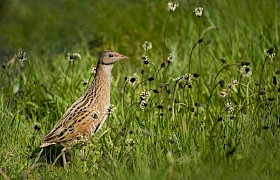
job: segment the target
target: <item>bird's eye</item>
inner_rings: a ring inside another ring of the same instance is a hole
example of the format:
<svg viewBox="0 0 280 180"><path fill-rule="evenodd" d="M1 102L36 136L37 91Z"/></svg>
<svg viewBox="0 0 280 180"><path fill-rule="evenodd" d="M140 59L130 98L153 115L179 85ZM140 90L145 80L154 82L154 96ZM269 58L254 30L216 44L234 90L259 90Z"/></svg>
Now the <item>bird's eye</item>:
<svg viewBox="0 0 280 180"><path fill-rule="evenodd" d="M109 57L112 58L114 56L111 54L109 54Z"/></svg>

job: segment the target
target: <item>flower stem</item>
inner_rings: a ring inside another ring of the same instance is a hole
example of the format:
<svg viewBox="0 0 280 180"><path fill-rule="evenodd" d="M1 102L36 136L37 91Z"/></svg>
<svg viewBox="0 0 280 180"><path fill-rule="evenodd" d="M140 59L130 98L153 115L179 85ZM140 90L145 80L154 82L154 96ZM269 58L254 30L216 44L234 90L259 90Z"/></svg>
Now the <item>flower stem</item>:
<svg viewBox="0 0 280 180"><path fill-rule="evenodd" d="M164 63L165 55L165 47L166 33L167 27L171 13L171 11L169 11L169 12L165 26L164 33L163 42L162 46L162 50L163 54L162 53L163 57L162 55L162 60Z"/></svg>

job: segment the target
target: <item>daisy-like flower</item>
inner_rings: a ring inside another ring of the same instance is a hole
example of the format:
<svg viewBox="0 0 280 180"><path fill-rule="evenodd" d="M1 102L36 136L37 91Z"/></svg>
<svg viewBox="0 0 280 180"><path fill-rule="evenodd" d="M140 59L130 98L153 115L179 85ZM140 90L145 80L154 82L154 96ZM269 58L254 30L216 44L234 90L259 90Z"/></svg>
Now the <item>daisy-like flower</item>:
<svg viewBox="0 0 280 180"><path fill-rule="evenodd" d="M233 105L229 102L225 104L225 108L228 113L232 113L234 110L234 109Z"/></svg>
<svg viewBox="0 0 280 180"><path fill-rule="evenodd" d="M271 49L265 49L264 51L265 55L272 59L276 56L276 53L274 51L276 50L273 48L269 48Z"/></svg>
<svg viewBox="0 0 280 180"><path fill-rule="evenodd" d="M19 62L23 62L27 60L28 58L27 57L27 53L23 51L19 51L16 56L16 57Z"/></svg>
<svg viewBox="0 0 280 180"><path fill-rule="evenodd" d="M194 11L193 11L195 14L195 16L200 17L203 15L203 8L201 7L197 7L197 9L196 7Z"/></svg>
<svg viewBox="0 0 280 180"><path fill-rule="evenodd" d="M174 12L179 5L178 3L170 2L168 2L168 9L169 11L173 11Z"/></svg>
<svg viewBox="0 0 280 180"><path fill-rule="evenodd" d="M240 72L243 77L250 77L252 74L252 68L249 66L245 65L240 68Z"/></svg>
<svg viewBox="0 0 280 180"><path fill-rule="evenodd" d="M126 78L126 82L132 86L133 86L138 83L139 79L137 74L135 73L134 72L134 76L128 77Z"/></svg>
<svg viewBox="0 0 280 180"><path fill-rule="evenodd" d="M146 51L152 49L152 43L148 41L146 41L142 44L142 48Z"/></svg>
<svg viewBox="0 0 280 180"><path fill-rule="evenodd" d="M167 60L169 64L173 62L175 58L172 54L170 54L167 59Z"/></svg>
<svg viewBox="0 0 280 180"><path fill-rule="evenodd" d="M67 60L69 60L71 62L78 61L76 60L81 60L81 55L78 53L74 53L72 54L68 53L67 56Z"/></svg>

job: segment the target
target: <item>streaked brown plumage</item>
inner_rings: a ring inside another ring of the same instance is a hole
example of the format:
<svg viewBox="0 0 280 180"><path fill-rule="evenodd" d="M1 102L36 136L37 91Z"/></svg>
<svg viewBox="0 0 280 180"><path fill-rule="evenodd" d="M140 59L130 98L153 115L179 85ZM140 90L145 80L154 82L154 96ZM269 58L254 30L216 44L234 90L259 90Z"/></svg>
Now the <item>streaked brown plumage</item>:
<svg viewBox="0 0 280 180"><path fill-rule="evenodd" d="M40 147L43 148L55 144L61 144L64 148L62 153L64 164L66 163L64 151L69 147L73 146L80 142L84 143L88 141L88 139L96 133L105 121L108 111L110 104L110 91L111 71L114 65L114 63L120 60L128 58L128 57L118 53L110 51L105 51L100 57L97 66L95 78L94 80L86 91L74 104L70 106L48 135L46 135Z"/></svg>

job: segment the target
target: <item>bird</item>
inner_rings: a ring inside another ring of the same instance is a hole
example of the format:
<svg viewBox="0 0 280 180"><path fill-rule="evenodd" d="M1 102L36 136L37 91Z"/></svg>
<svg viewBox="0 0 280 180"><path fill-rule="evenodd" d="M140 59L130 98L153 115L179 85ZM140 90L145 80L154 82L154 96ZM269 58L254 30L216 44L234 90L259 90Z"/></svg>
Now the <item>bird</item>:
<svg viewBox="0 0 280 180"><path fill-rule="evenodd" d="M44 148L53 145L61 145L63 148L60 154L54 162L54 164L61 155L63 159L64 168L66 169L66 161L65 152L72 147L79 143L85 144L101 127L105 121L107 116L109 112L110 104L110 95L111 73L115 63L124 59L128 59L128 57L119 53L107 50L100 56L97 64L95 77L94 79L85 92L79 99L70 106L55 125L51 131L44 137L40 148Z"/></svg>

